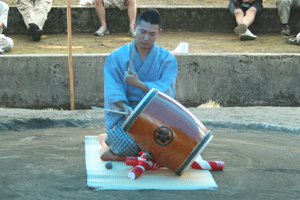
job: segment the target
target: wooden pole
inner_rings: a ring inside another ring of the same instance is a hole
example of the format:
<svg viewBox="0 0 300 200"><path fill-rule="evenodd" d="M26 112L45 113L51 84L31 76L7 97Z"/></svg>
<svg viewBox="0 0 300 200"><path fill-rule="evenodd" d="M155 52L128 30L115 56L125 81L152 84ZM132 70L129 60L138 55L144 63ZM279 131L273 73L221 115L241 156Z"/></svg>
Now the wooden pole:
<svg viewBox="0 0 300 200"><path fill-rule="evenodd" d="M72 51L72 35L71 18L71 5L70 0L67 0L67 23L68 41L68 46L69 54L68 58L69 64L69 74L70 92L70 96L71 110L73 110L75 109L74 92L74 87L73 72L73 68Z"/></svg>
<svg viewBox="0 0 300 200"><path fill-rule="evenodd" d="M134 54L135 48L135 41L137 40L134 40L134 42L131 56L130 64L128 72L130 75L132 72L132 66Z"/></svg>

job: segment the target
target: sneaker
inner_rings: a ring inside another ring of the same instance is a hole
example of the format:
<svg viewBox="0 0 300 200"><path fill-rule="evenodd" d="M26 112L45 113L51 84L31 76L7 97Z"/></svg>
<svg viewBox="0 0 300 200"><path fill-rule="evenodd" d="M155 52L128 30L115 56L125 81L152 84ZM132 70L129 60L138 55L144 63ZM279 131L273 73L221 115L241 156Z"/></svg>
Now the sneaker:
<svg viewBox="0 0 300 200"><path fill-rule="evenodd" d="M242 23L234 29L234 31L239 37L240 34L244 34L247 30L247 25L244 23Z"/></svg>
<svg viewBox="0 0 300 200"><path fill-rule="evenodd" d="M40 29L38 30L37 31L32 37L33 40L36 41L40 41L43 34L43 30Z"/></svg>
<svg viewBox="0 0 300 200"><path fill-rule="evenodd" d="M252 33L250 30L247 30L245 33L240 35L239 37L241 41L249 40L253 40L257 38L257 36L253 34Z"/></svg>
<svg viewBox="0 0 300 200"><path fill-rule="evenodd" d="M284 36L290 36L291 31L291 27L288 25L286 25L282 27L281 34Z"/></svg>
<svg viewBox="0 0 300 200"><path fill-rule="evenodd" d="M110 34L109 30L105 27L101 26L94 34L94 36L102 36Z"/></svg>
<svg viewBox="0 0 300 200"><path fill-rule="evenodd" d="M41 37L43 34L43 30L39 29L38 25L34 23L30 23L32 24L29 24L29 27L27 31L27 35L31 37L34 41L40 41Z"/></svg>
<svg viewBox="0 0 300 200"><path fill-rule="evenodd" d="M28 25L30 26L29 27L27 31L27 35L30 37L31 37L36 33L39 28L37 24L33 23L32 23Z"/></svg>
<svg viewBox="0 0 300 200"><path fill-rule="evenodd" d="M131 28L128 33L128 37L129 36L133 38L135 38L136 34L134 31L135 30Z"/></svg>
<svg viewBox="0 0 300 200"><path fill-rule="evenodd" d="M0 55L4 55L4 52L1 48L0 51Z"/></svg>
<svg viewBox="0 0 300 200"><path fill-rule="evenodd" d="M291 38L287 38L286 41L285 39L286 43L294 45L299 45L297 41L297 36L295 36Z"/></svg>

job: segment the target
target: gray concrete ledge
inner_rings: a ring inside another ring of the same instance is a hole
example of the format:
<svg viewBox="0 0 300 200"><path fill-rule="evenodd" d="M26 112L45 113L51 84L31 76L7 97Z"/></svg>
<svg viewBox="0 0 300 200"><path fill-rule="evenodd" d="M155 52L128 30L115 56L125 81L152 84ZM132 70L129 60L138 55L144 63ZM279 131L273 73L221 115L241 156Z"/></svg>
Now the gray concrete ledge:
<svg viewBox="0 0 300 200"><path fill-rule="evenodd" d="M231 108L188 108L205 126L239 129L266 130L288 132L300 135L300 126L299 122L300 118L300 108L274 107L235 107ZM8 109L0 108L0 131L7 131L11 130L16 131L24 129L58 128L61 127L105 127L104 118L104 112L97 110L76 110L72 111L50 110L39 110L17 109Z"/></svg>
<svg viewBox="0 0 300 200"><path fill-rule="evenodd" d="M235 20L229 11L227 7L215 7L193 6L152 6L151 7L159 9L163 19L163 27L164 31L182 31L217 32L232 32L236 24ZM72 6L72 29L74 33L92 33L100 27L100 23L97 17L94 6L90 7ZM277 7L266 7L260 15L256 17L255 21L251 27L251 31L255 33L280 32L281 28L281 24L278 15ZM49 12L48 19L45 24L44 29L45 33L64 33L67 29L66 6L62 7L52 7L51 11ZM116 8L110 8L106 12L108 27L111 32L128 32L128 20L127 11L121 11ZM20 14L15 6L10 6L8 28L4 33L12 34L25 33L26 27ZM300 12L292 11L290 18L290 23L295 33L300 31ZM150 7L150 6L137 6L138 14L143 10Z"/></svg>
<svg viewBox="0 0 300 200"><path fill-rule="evenodd" d="M179 65L179 73L176 85L177 90L176 99L184 105L188 107L193 106L197 106L210 100L218 101L222 106L300 106L300 70L299 66L300 60L300 54L212 54L197 54L175 55ZM0 58L1 67L0 70L0 107L23 108L59 108L70 109L68 62L68 55L5 55ZM85 109L94 106L103 107L103 65L108 54L87 54L85 55L73 55L74 80L75 94L75 107L78 109Z"/></svg>

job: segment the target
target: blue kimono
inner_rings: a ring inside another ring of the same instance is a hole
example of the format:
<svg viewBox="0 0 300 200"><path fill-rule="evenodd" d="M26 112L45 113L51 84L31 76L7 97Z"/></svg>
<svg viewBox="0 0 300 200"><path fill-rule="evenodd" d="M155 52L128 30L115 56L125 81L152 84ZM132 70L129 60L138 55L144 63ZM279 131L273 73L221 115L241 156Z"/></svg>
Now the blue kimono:
<svg viewBox="0 0 300 200"><path fill-rule="evenodd" d="M104 75L105 79L104 88L104 96L105 100L104 105L105 109L122 110L113 103L119 101L123 101L133 108L142 100L146 93L139 88L126 84L124 80L125 75L125 71L128 71L134 42L130 44L125 45L112 52L107 58L104 67ZM175 93L175 84L178 71L177 70L178 65L174 56L167 50L154 44L143 64L135 48L132 66L132 71L136 72L139 80L145 83L149 90L155 88L168 95L174 99ZM129 155L119 148L123 140L128 140L122 137L127 137L131 140L127 134L122 130L118 130L117 136L113 138L111 132L113 129L122 128L121 126L125 120L125 116L124 115L111 112L105 112L105 121L108 135L106 142L112 151L118 155L125 156L131 156ZM141 149L138 148L133 148L135 153ZM118 134L121 131L126 134L122 136ZM126 143L125 146L129 146L131 145ZM135 145L133 141L130 141Z"/></svg>

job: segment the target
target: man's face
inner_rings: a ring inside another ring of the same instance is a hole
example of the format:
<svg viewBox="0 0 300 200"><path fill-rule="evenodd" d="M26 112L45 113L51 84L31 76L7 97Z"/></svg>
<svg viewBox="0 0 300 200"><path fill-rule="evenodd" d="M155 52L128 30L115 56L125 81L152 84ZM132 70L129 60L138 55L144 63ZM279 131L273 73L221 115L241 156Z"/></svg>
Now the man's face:
<svg viewBox="0 0 300 200"><path fill-rule="evenodd" d="M150 50L152 47L154 43L159 36L161 32L161 31L158 24L151 24L142 20L140 24L137 26L136 33L136 43L137 47L146 50Z"/></svg>

